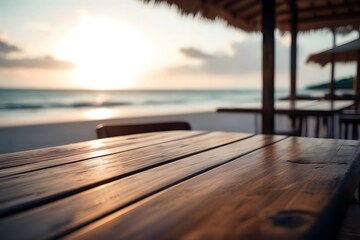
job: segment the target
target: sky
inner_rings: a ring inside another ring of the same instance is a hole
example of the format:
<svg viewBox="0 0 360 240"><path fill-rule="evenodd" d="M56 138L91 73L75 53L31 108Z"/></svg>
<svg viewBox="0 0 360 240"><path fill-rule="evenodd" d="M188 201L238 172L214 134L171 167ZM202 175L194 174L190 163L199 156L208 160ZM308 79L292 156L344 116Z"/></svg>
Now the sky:
<svg viewBox="0 0 360 240"><path fill-rule="evenodd" d="M261 88L261 34L255 33L250 34L226 25L222 20L212 21L197 17L180 15L176 8L161 4L147 4L139 0L23 0L2 0L0 6L0 88L88 89L224 89ZM315 64L306 64L307 55L332 47L332 36L329 30L321 30L298 34L298 89L303 88L311 84L328 81L330 77L330 66L322 67ZM276 32L276 88L289 88L289 72L290 38L289 34L282 35ZM355 64L336 64L336 78L346 77L355 75ZM357 38L358 34L354 32L346 36L337 35L337 43L341 44Z"/></svg>

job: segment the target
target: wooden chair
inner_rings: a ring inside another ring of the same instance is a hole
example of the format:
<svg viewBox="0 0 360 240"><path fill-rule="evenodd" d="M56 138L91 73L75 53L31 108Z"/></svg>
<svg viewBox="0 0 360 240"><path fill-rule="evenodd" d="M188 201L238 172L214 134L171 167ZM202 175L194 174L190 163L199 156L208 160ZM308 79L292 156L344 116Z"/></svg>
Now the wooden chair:
<svg viewBox="0 0 360 240"><path fill-rule="evenodd" d="M360 123L360 111L358 110L344 110L339 116L339 130L340 138L351 139L359 139L359 133L358 135ZM351 130L351 134L349 137L349 130ZM343 130L344 127L344 132Z"/></svg>
<svg viewBox="0 0 360 240"><path fill-rule="evenodd" d="M298 115L293 115L293 114L288 116L291 122L291 129L283 131L276 131L275 134L278 135L298 136L302 136L304 131L306 137L307 129L307 121L306 116Z"/></svg>
<svg viewBox="0 0 360 240"><path fill-rule="evenodd" d="M152 132L164 131L175 130L191 130L189 123L185 122L163 122L161 123L138 124L122 125L111 125L107 126L103 125L99 125L96 130L98 139L99 138L103 138L110 137L127 135L134 134Z"/></svg>

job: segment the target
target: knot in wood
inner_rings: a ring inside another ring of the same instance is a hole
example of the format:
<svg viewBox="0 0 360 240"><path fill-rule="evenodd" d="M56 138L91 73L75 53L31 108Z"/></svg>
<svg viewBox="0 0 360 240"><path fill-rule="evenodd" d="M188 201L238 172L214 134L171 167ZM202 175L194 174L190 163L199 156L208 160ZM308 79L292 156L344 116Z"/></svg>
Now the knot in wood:
<svg viewBox="0 0 360 240"><path fill-rule="evenodd" d="M283 210L285 211L281 211L274 213L268 215L268 218L273 225L286 228L297 228L309 223L314 216L309 212L304 211L300 210Z"/></svg>

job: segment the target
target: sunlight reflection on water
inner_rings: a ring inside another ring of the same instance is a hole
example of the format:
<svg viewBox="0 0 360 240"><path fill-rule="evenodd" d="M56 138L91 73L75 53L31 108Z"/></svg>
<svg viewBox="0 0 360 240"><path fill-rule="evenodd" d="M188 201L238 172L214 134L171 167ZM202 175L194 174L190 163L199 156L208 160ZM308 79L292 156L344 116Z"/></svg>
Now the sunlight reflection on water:
<svg viewBox="0 0 360 240"><path fill-rule="evenodd" d="M108 119L114 117L116 112L115 111L108 108L98 108L94 109L91 109L84 112L85 117L88 119L94 120L101 119Z"/></svg>

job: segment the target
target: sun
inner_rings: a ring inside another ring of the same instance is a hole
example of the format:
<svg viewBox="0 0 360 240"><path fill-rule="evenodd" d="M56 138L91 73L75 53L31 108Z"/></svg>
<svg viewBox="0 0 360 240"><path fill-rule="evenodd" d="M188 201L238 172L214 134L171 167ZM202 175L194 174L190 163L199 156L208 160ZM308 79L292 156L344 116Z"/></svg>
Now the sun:
<svg viewBox="0 0 360 240"><path fill-rule="evenodd" d="M133 27L124 23L114 19L96 18L90 18L88 17L70 31L58 44L55 52L56 56L62 59L70 61L76 64L75 78L82 87L90 89L119 89L133 87L136 82L136 78L144 69L149 62L151 50L149 43L143 35Z"/></svg>

